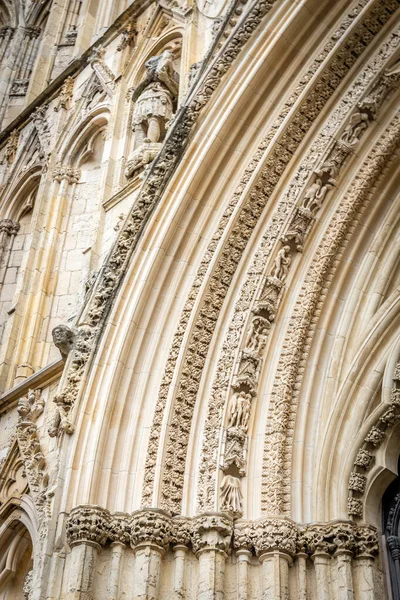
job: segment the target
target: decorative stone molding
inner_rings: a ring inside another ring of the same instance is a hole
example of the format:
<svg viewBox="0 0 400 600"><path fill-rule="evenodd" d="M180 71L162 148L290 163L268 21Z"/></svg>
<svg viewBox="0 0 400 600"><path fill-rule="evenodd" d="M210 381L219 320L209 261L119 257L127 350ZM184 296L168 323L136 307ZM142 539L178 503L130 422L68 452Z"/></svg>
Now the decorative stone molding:
<svg viewBox="0 0 400 600"><path fill-rule="evenodd" d="M10 96L25 96L27 92L29 84L29 79L25 78L23 79L14 79L11 86L10 91Z"/></svg>
<svg viewBox="0 0 400 600"><path fill-rule="evenodd" d="M49 492L48 488L49 480L47 469L46 461L41 447L36 424L36 420L44 410L44 402L42 398L40 389L29 390L27 396L19 398L17 410L19 417L16 429L16 434L19 448L24 465L25 472L31 494L37 508L39 516L41 520L46 516L46 512L48 508Z"/></svg>
<svg viewBox="0 0 400 600"><path fill-rule="evenodd" d="M71 510L66 523L66 531L68 544L72 547L79 544L86 544L98 546L103 546L106 544L109 534L111 522L111 516L108 510L98 506L88 505L79 505Z"/></svg>
<svg viewBox="0 0 400 600"><path fill-rule="evenodd" d="M375 459L375 453L383 443L387 434L400 420L400 361L398 361L395 367L393 375L393 385L389 403L386 410L377 418L376 423L371 426L365 437L361 448L358 450L350 477L348 485L349 494L348 499L348 511L350 516L359 519L363 517L363 499L367 482L367 474L374 463Z"/></svg>
<svg viewBox="0 0 400 600"><path fill-rule="evenodd" d="M213 550L228 554L230 549L232 537L233 529L232 519L227 515L215 513L209 513L197 516L193 520L193 532L192 541L193 551L197 554L206 550Z"/></svg>
<svg viewBox="0 0 400 600"><path fill-rule="evenodd" d="M301 298L297 304L283 346L284 350L281 355L273 388L271 406L267 425L263 472L263 509L270 513L279 513L288 506L290 493L289 488L290 475L285 472L286 457L290 450L291 434L288 443L286 439L289 432L289 423L294 422L290 412L297 408L294 399L298 392L297 374L310 345L310 336L315 328L316 318L321 305L320 298L325 295L340 256L347 241L348 233L360 217L367 202L372 198L372 188L382 176L383 170L388 168L398 144L398 115L393 123L362 166L360 174L355 180L343 204L338 210L320 247L317 251L303 287ZM360 513L359 502L352 502L349 506L349 514L355 515ZM375 430L371 432L370 444L379 444L382 436Z"/></svg>
<svg viewBox="0 0 400 600"><path fill-rule="evenodd" d="M70 184L74 183L78 183L81 175L80 169L76 168L71 165L62 165L59 161L53 170L53 180L60 182L65 179Z"/></svg>

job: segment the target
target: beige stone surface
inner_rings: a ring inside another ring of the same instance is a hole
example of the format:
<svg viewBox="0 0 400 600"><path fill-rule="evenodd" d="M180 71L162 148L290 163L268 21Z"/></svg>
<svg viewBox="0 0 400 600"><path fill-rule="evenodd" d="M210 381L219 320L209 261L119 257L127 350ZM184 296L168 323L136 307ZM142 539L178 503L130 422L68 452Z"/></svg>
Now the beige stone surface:
<svg viewBox="0 0 400 600"><path fill-rule="evenodd" d="M389 545L385 492L397 476L400 442L399 268L400 8L399 0L246 0L120 0L113 2L90 0L0 1L0 600L396 600L392 593L396 540Z"/></svg>

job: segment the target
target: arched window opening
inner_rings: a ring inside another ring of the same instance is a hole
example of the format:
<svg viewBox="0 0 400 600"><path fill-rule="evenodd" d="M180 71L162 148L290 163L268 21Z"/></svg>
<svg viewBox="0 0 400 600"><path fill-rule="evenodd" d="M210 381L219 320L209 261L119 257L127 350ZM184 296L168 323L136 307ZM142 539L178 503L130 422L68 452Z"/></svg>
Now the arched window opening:
<svg viewBox="0 0 400 600"><path fill-rule="evenodd" d="M0 347L9 340L8 329L11 325L9 317L16 311L19 296L23 288L24 273L27 266L28 255L31 242L31 231L32 211L38 189L36 185L27 194L18 214L15 219L7 218L0 220ZM0 363L4 362L3 348L0 348Z"/></svg>
<svg viewBox="0 0 400 600"><path fill-rule="evenodd" d="M387 576L388 585L390 585L393 600L400 600L400 476L397 476L393 482L389 485L384 494L382 502L383 520L383 530L386 554ZM400 457L399 459L397 472L400 473Z"/></svg>
<svg viewBox="0 0 400 600"><path fill-rule="evenodd" d="M33 551L32 540L26 528L19 520L15 519L10 524L4 532L0 539L0 600L20 600L25 597L29 597L31 581L31 575L33 563L32 557Z"/></svg>

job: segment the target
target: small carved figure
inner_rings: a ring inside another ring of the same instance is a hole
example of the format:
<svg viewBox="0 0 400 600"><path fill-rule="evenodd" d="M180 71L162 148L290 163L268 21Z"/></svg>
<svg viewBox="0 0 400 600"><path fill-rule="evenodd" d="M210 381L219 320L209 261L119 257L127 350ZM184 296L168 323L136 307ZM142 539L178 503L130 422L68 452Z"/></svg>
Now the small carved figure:
<svg viewBox="0 0 400 600"><path fill-rule="evenodd" d="M241 428L245 432L247 432L248 426L248 422L250 414L251 406L251 395L243 391L238 394L236 393L232 396L229 407L229 417L228 428L235 428L233 427Z"/></svg>
<svg viewBox="0 0 400 600"><path fill-rule="evenodd" d="M284 282L287 276L288 272L291 262L290 247L286 245L281 248L278 253L275 260L274 266L271 272L271 276L276 278L283 282Z"/></svg>
<svg viewBox="0 0 400 600"><path fill-rule="evenodd" d="M221 507L222 510L230 512L236 515L242 515L242 495L240 487L240 479L231 475L225 474L223 478L221 485L221 498L222 502Z"/></svg>
<svg viewBox="0 0 400 600"><path fill-rule="evenodd" d="M133 98L136 102L133 114L133 128L137 137L136 147L143 142L158 143L165 130L165 126L172 116L173 110L173 99L178 93L178 77L173 65L173 53L167 49L159 56L153 56L145 64L147 72L145 79L134 92Z"/></svg>
<svg viewBox="0 0 400 600"><path fill-rule="evenodd" d="M169 48L157 56L150 57L145 64L146 70L146 77L133 93L132 99L135 103L132 120L132 127L135 134L134 151L128 160L125 172L126 177L131 177L136 170L152 162L160 149L161 143L173 114L173 105L178 93L178 87L179 77L174 68L173 62L174 58L173 53Z"/></svg>
<svg viewBox="0 0 400 600"><path fill-rule="evenodd" d="M75 336L75 335L71 328L64 324L60 324L53 329L52 332L53 341L55 345L59 350L63 359L65 360L72 348Z"/></svg>
<svg viewBox="0 0 400 600"><path fill-rule="evenodd" d="M352 145L356 144L359 140L362 134L367 128L369 124L370 118L368 113L364 110L360 109L354 113L351 117L348 125L345 129L341 137L341 140L347 143Z"/></svg>
<svg viewBox="0 0 400 600"><path fill-rule="evenodd" d="M327 193L334 185L334 181L330 179L324 184L319 176L314 183L308 188L303 199L302 206L303 208L308 209L311 213L315 214L320 208L325 197Z"/></svg>
<svg viewBox="0 0 400 600"><path fill-rule="evenodd" d="M267 340L269 329L269 324L268 320L262 317L253 317L247 339L246 350L254 351L260 355L263 351Z"/></svg>

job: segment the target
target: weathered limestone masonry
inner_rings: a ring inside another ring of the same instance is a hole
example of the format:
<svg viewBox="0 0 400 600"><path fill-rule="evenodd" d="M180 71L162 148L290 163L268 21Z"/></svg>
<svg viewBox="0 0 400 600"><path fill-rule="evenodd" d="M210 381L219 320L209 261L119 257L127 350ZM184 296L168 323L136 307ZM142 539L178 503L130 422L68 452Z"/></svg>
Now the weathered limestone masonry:
<svg viewBox="0 0 400 600"><path fill-rule="evenodd" d="M400 0L41 0L0 0L0 600L395 600L400 597L400 228Z"/></svg>

